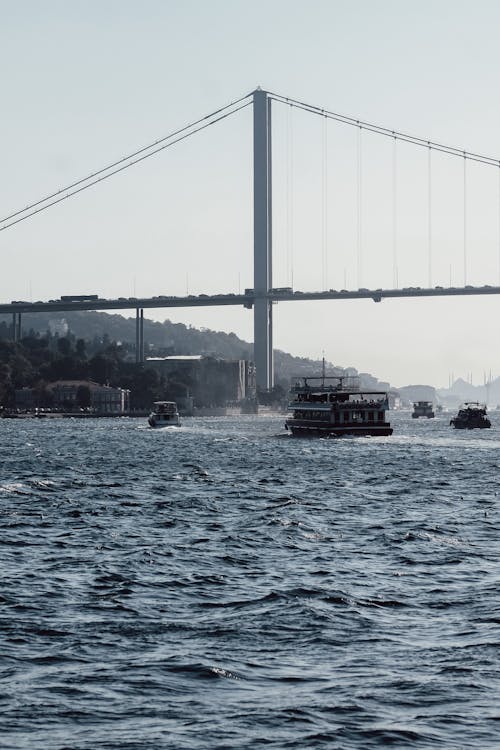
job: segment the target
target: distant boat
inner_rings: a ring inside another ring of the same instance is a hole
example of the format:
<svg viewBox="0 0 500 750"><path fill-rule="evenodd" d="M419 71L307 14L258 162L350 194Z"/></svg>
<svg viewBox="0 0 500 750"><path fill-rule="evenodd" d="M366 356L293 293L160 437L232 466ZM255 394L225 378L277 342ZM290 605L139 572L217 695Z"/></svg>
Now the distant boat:
<svg viewBox="0 0 500 750"><path fill-rule="evenodd" d="M361 389L354 378L338 377L300 377L291 388L291 400L288 407L293 413L285 422L285 428L291 431L294 436L339 436L348 435L371 436L389 436L394 431L384 416L389 407L387 392Z"/></svg>
<svg viewBox="0 0 500 750"><path fill-rule="evenodd" d="M435 416L432 403L428 401L416 401L414 405L412 416L412 418L417 418L421 417L434 418Z"/></svg>
<svg viewBox="0 0 500 750"><path fill-rule="evenodd" d="M465 402L463 406L460 409L457 416L450 420L450 425L457 429L491 428L491 423L486 414L486 405L480 405L479 402Z"/></svg>
<svg viewBox="0 0 500 750"><path fill-rule="evenodd" d="M156 401L153 405L153 409L148 418L148 424L152 427L180 426L181 423L179 414L177 408L176 402L166 401Z"/></svg>

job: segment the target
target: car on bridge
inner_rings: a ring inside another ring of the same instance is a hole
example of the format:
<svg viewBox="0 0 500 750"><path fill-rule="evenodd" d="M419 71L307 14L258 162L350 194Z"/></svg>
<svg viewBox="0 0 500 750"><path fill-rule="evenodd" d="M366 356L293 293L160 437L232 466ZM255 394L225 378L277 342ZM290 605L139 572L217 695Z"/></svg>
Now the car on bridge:
<svg viewBox="0 0 500 750"><path fill-rule="evenodd" d="M61 295L60 300L64 302L70 302L87 301L98 300L99 298L97 294L84 294L82 295Z"/></svg>

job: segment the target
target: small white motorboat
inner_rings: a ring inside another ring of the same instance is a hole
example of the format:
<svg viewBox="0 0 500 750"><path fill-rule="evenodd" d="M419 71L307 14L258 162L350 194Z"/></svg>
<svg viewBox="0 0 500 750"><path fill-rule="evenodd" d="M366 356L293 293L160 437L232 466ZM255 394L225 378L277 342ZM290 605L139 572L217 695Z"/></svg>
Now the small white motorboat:
<svg viewBox="0 0 500 750"><path fill-rule="evenodd" d="M158 401L153 403L153 409L148 418L149 425L154 428L158 427L175 426L180 426L181 424L176 402L168 401Z"/></svg>

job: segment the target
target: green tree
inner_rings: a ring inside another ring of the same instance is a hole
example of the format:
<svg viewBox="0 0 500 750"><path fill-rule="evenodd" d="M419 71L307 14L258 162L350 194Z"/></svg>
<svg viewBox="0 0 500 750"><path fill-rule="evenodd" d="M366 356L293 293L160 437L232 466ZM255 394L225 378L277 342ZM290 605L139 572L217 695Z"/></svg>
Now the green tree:
<svg viewBox="0 0 500 750"><path fill-rule="evenodd" d="M116 370L116 364L115 360L101 353L94 356L89 362L89 374L91 379L96 382L103 384L109 382Z"/></svg>
<svg viewBox="0 0 500 750"><path fill-rule="evenodd" d="M141 367L136 369L135 373L128 386L131 391L131 408L148 409L154 400L160 400L163 396L163 382L156 370Z"/></svg>
<svg viewBox="0 0 500 750"><path fill-rule="evenodd" d="M60 354L67 357L70 353L72 348L70 339L67 337L57 339L57 348Z"/></svg>
<svg viewBox="0 0 500 750"><path fill-rule="evenodd" d="M81 338L76 341L76 345L75 350L77 355L80 359L84 359L86 356L86 343L84 339Z"/></svg>
<svg viewBox="0 0 500 750"><path fill-rule="evenodd" d="M19 350L11 359L9 363L10 368L12 385L16 388L21 388L24 386L31 385L34 378L34 370L29 359Z"/></svg>
<svg viewBox="0 0 500 750"><path fill-rule="evenodd" d="M14 391L11 380L11 373L9 365L5 364L0 364L0 405L5 406L12 406L14 402Z"/></svg>

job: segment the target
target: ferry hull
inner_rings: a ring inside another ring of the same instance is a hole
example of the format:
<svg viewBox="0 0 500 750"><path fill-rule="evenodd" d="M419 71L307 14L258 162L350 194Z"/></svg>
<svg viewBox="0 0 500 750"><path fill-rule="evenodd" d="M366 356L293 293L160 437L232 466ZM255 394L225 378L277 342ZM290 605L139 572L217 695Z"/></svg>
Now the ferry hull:
<svg viewBox="0 0 500 750"><path fill-rule="evenodd" d="M449 424L456 429L482 429L491 427L491 422L487 419L483 421L472 422L464 420L452 419Z"/></svg>
<svg viewBox="0 0 500 750"><path fill-rule="evenodd" d="M450 426L452 426L456 429L482 429L491 427L491 423L486 414L486 406L482 406L477 402L465 402L464 407L460 409L456 417L450 420Z"/></svg>
<svg viewBox="0 0 500 750"><path fill-rule="evenodd" d="M322 376L300 376L291 387L288 409L293 413L285 422L286 429L291 431L294 436L315 437L370 436L391 436L393 431L385 415L389 407L388 392L370 389L361 390L357 380L342 376L327 377L324 372Z"/></svg>
<svg viewBox="0 0 500 750"><path fill-rule="evenodd" d="M325 424L302 420L288 419L285 424L286 428L291 431L294 436L303 437L314 437L323 436L327 437L356 436L389 436L393 434L393 429L389 423L383 423L371 425L339 425Z"/></svg>
<svg viewBox="0 0 500 750"><path fill-rule="evenodd" d="M159 419L158 417L151 416L148 420L150 427L154 428L169 427L173 426L180 427L180 418L175 418L167 420L163 419Z"/></svg>
<svg viewBox="0 0 500 750"><path fill-rule="evenodd" d="M149 416L148 421L149 426L153 428L169 427L171 426L180 427L180 419L176 403L171 401L156 401L153 405L153 410Z"/></svg>

